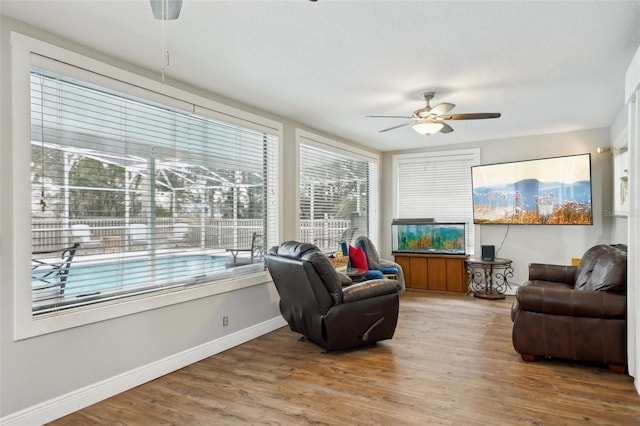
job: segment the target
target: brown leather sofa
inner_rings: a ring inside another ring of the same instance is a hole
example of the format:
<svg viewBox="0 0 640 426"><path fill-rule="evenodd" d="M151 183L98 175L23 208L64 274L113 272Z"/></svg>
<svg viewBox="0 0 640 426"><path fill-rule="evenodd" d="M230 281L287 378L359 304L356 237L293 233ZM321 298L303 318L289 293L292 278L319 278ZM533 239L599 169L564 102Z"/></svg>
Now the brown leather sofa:
<svg viewBox="0 0 640 426"><path fill-rule="evenodd" d="M518 288L511 312L513 323L512 341L515 349L525 361L533 361L538 357L560 358L579 361L607 364L613 371L624 372L627 365L627 332L626 287L627 257L626 246L597 245L586 251L577 267L533 263L529 267L529 280Z"/></svg>
<svg viewBox="0 0 640 426"><path fill-rule="evenodd" d="M399 305L399 283L394 280L383 279L366 281L343 287L340 277L329 260L315 245L289 241L270 249L269 253L265 256L267 265L281 299L279 304L281 313L292 331L299 333L328 350L343 350L392 338L397 324Z"/></svg>

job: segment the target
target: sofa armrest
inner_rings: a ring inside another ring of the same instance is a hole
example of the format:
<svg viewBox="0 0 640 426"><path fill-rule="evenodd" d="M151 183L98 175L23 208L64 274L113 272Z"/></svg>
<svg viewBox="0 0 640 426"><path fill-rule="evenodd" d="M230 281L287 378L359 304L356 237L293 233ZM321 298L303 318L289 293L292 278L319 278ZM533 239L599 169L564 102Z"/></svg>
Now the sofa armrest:
<svg viewBox="0 0 640 426"><path fill-rule="evenodd" d="M566 288L555 288L532 286L519 287L516 293L517 309L544 314L579 317L606 318L626 319L626 296L606 291L585 291Z"/></svg>
<svg viewBox="0 0 640 426"><path fill-rule="evenodd" d="M399 284L396 280L384 279L376 279L361 282L347 287L343 287L343 302L347 303L393 293L397 293L399 289Z"/></svg>
<svg viewBox="0 0 640 426"><path fill-rule="evenodd" d="M531 263L529 266L529 280L532 281L536 280L552 282L557 282L569 284L574 284L577 268L576 266L555 265L549 264Z"/></svg>

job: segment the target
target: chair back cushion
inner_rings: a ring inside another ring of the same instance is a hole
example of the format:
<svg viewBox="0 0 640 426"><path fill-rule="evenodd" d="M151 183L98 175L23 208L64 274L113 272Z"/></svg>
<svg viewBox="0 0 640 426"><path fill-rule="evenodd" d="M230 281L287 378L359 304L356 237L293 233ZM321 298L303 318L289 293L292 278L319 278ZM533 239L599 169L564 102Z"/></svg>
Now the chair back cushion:
<svg viewBox="0 0 640 426"><path fill-rule="evenodd" d="M575 289L579 290L594 291L612 291L620 293L626 292L626 282L627 256L626 252L613 246L603 244L592 247L584 254L578 267L576 276Z"/></svg>
<svg viewBox="0 0 640 426"><path fill-rule="evenodd" d="M342 286L339 275L325 254L320 251L318 247L312 244L293 241L288 241L283 243L278 247L271 248L271 254L310 263L315 272L332 298L334 304L339 304L343 302Z"/></svg>
<svg viewBox="0 0 640 426"><path fill-rule="evenodd" d="M382 268L380 261L379 255L375 246L368 237L364 236L359 236L356 240L357 246L361 248L365 252L366 258L368 265L368 269L374 269L378 270Z"/></svg>

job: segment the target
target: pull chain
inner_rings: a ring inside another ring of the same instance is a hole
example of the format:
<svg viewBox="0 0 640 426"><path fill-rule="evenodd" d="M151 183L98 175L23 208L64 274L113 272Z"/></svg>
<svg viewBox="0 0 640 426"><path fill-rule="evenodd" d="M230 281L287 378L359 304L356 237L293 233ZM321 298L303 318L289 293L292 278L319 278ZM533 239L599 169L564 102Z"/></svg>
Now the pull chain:
<svg viewBox="0 0 640 426"><path fill-rule="evenodd" d="M170 59L168 43L168 37L167 22L168 14L169 0L162 0L162 17L161 21L162 29L162 56L161 54L162 62L161 72L162 78L162 82L165 82L165 70L169 67L170 63Z"/></svg>

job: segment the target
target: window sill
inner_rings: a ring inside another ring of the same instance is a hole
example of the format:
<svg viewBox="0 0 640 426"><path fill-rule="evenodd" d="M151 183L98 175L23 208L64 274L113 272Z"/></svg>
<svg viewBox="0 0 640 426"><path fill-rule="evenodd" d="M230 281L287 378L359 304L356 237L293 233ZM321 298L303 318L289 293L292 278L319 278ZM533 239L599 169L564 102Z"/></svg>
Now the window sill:
<svg viewBox="0 0 640 426"><path fill-rule="evenodd" d="M112 319L138 313L212 296L270 282L271 278L267 271L261 271L254 273L237 276L222 280L204 282L191 286L171 289L165 292L159 292L152 296L146 295L138 299L127 299L105 302L104 306L88 309L80 307L74 310L61 311L34 317L30 311L15 320L17 325L15 340L20 340Z"/></svg>

